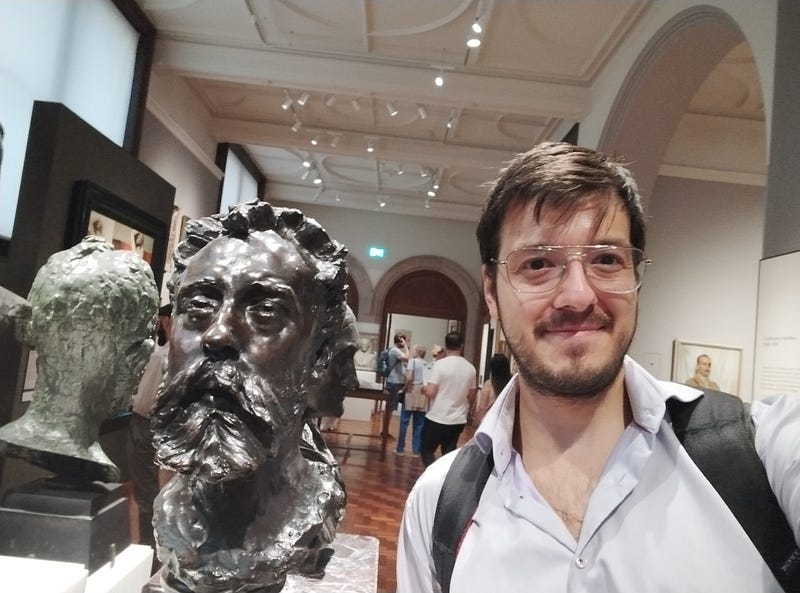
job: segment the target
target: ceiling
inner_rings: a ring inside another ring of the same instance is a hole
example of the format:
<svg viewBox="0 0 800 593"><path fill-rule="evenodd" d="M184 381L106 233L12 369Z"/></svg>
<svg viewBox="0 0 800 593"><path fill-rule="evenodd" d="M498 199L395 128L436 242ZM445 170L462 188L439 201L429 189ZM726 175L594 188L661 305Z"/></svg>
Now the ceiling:
<svg viewBox="0 0 800 593"><path fill-rule="evenodd" d="M648 8L648 2L623 1L393 0L137 0L158 30L154 67L160 72L183 77L208 108L210 132L218 141L242 144L267 178L267 199L373 210L457 220L477 220L489 183L503 162L543 140L562 140L591 108L591 90L606 63ZM698 121L764 122L757 73L747 44L735 48L707 80L692 103L687 125L694 128ZM672 146L673 171L698 170L698 160L681 164L684 148ZM475 23L481 26L480 47L469 48L466 43ZM760 174L765 165L747 160L748 174ZM735 169L739 164L714 162L713 170ZM676 135L691 144L695 135L688 129ZM435 76L443 77L443 87L434 85Z"/></svg>

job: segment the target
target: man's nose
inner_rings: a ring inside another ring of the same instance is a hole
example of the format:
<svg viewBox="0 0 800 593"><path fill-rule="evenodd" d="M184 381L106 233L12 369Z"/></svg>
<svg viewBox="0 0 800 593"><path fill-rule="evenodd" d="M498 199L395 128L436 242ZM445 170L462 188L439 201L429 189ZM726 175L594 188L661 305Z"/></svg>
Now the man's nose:
<svg viewBox="0 0 800 593"><path fill-rule="evenodd" d="M211 360L215 362L226 360L238 360L239 356L239 347L235 329L236 325L235 315L229 307L223 307L218 313L213 321L202 335L202 345L204 354Z"/></svg>
<svg viewBox="0 0 800 593"><path fill-rule="evenodd" d="M595 303L597 296L594 288L590 283L586 275L582 260L578 257L567 262L561 281L557 287L554 306L558 308L566 308L578 311L583 311Z"/></svg>

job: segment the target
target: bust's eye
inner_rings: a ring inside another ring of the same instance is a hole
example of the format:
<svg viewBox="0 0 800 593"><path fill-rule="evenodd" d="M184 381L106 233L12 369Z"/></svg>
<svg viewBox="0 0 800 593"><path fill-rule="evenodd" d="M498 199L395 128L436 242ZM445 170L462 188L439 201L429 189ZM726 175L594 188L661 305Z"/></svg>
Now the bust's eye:
<svg viewBox="0 0 800 593"><path fill-rule="evenodd" d="M266 321L270 321L274 317L279 314L282 308L274 299L264 298L251 303L248 307L248 312L255 320Z"/></svg>
<svg viewBox="0 0 800 593"><path fill-rule="evenodd" d="M183 311L190 321L201 321L211 318L219 305L219 301L207 295L200 294L196 294L188 297L183 301L182 306Z"/></svg>

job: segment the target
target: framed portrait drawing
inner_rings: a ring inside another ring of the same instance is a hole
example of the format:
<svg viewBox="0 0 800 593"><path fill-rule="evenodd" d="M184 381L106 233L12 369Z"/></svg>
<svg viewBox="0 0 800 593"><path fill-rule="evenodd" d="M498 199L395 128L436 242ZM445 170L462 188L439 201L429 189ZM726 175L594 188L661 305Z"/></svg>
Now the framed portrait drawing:
<svg viewBox="0 0 800 593"><path fill-rule="evenodd" d="M88 180L80 180L74 184L70 214L65 241L65 249L75 245L88 235L101 236L113 245L115 249L134 251L150 264L157 285L160 289L164 270L168 233L167 226L161 221L117 196L99 185Z"/></svg>
<svg viewBox="0 0 800 593"><path fill-rule="evenodd" d="M697 387L703 387L727 392L738 395L741 369L742 348L727 346L685 341L675 339L673 347L673 361L671 377L673 381Z"/></svg>

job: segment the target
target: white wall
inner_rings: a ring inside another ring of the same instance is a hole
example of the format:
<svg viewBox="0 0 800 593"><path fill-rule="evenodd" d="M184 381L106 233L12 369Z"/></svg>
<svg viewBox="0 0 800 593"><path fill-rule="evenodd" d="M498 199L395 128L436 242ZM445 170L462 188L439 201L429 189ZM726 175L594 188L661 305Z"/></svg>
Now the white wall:
<svg viewBox="0 0 800 593"><path fill-rule="evenodd" d="M633 357L650 368L658 378L670 380L672 360L672 345L674 339L743 348L739 395L746 400L751 400L759 264L764 220L764 189L757 187L659 177L650 205L647 254L653 261L647 272L640 296L639 327L630 352Z"/></svg>
<svg viewBox="0 0 800 593"><path fill-rule="evenodd" d="M182 214L193 219L215 213L218 200L219 182L215 176L194 157L164 126L148 110L145 115L139 155L140 160L160 175L176 188L175 200L174 204L180 208Z"/></svg>

